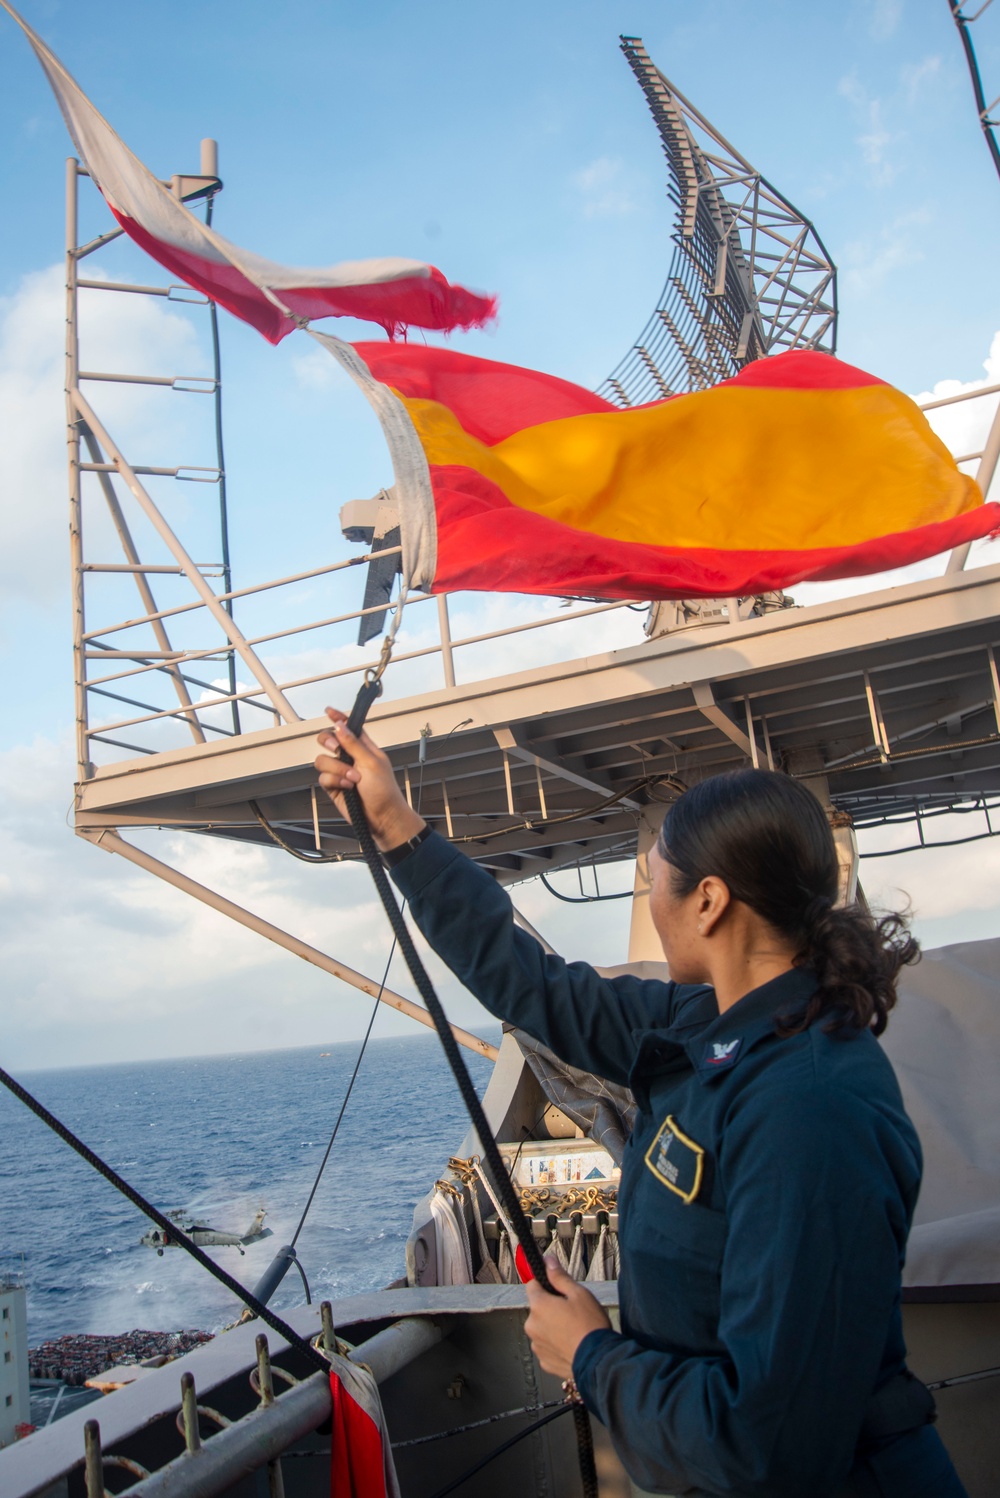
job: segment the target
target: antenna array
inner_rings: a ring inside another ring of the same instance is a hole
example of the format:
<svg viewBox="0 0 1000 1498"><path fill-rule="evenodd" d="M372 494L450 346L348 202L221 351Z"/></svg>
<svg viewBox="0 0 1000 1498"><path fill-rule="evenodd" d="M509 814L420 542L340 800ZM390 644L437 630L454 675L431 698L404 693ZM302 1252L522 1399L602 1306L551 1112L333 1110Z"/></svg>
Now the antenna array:
<svg viewBox="0 0 1000 1498"><path fill-rule="evenodd" d="M636 343L600 388L600 394L624 407L708 387L736 374L745 364L766 354L797 348L836 351L836 269L812 224L720 135L653 64L639 38L621 37L621 46L648 101L669 165L668 195L676 208L673 258L657 307Z"/></svg>

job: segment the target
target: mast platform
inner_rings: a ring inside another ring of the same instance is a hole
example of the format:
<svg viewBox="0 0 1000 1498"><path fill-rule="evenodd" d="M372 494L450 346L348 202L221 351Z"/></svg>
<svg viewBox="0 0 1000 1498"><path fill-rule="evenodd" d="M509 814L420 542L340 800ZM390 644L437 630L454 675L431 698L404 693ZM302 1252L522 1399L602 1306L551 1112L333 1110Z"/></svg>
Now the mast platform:
<svg viewBox="0 0 1000 1498"><path fill-rule="evenodd" d="M368 724L413 798L419 784L422 814L506 883L590 859L600 863L635 858L640 811L705 776L752 763L825 782L831 805L863 826L980 804L1000 795L1000 702L995 651L1000 648L1000 565L828 603L674 631L632 647L374 705ZM315 790L315 738L326 720L314 718L104 765L77 786L76 828L94 839L105 829L163 827L266 844L273 833L306 855L351 858L358 847L331 804Z"/></svg>

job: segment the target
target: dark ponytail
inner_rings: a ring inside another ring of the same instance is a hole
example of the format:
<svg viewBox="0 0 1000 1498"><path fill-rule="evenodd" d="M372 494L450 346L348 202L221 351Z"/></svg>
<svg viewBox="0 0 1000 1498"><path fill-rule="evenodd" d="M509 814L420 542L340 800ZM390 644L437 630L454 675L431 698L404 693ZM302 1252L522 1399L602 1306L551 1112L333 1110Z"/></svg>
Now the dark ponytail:
<svg viewBox="0 0 1000 1498"><path fill-rule="evenodd" d="M777 772L747 770L708 778L683 794L666 815L660 835L659 852L671 866L674 892L682 896L691 893L703 878L713 875L725 882L733 898L747 905L796 948L795 964L814 969L820 984L804 1013L778 1017L777 1028L783 1036L799 1032L825 1016L825 1029L883 1032L896 998L897 977L902 966L919 960L919 947L901 916L893 913L877 921L859 907L836 908L839 872L835 844L825 812L803 784Z"/></svg>

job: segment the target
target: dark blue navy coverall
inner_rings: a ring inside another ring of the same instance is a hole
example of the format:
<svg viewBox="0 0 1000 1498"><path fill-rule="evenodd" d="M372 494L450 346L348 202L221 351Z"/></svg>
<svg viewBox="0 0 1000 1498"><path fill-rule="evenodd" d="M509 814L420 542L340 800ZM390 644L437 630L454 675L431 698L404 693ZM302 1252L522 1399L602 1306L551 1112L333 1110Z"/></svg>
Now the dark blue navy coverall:
<svg viewBox="0 0 1000 1498"><path fill-rule="evenodd" d="M621 1334L605 1328L587 1334L576 1353L573 1374L587 1405L607 1426L626 1469L640 1487L662 1492L737 1498L822 1498L843 1493L886 1498L962 1498L964 1492L941 1442L920 1407L910 1416L900 1311L901 1267L921 1176L921 1153L890 1064L870 1032L840 1038L817 1027L781 1040L774 1016L799 1010L816 989L813 974L798 968L751 992L720 1016L711 988L599 976L591 967L550 956L514 925L509 899L493 878L434 834L392 869L419 928L459 979L492 1013L523 1028L569 1063L632 1088L640 1113L625 1153L619 1194ZM903 1388L903 1414L874 1420L872 1394Z"/></svg>

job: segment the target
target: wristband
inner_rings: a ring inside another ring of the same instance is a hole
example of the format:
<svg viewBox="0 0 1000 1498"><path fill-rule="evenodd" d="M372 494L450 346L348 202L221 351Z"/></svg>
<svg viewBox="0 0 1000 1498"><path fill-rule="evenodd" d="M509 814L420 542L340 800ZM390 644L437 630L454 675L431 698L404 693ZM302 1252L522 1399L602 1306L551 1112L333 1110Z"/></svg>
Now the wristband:
<svg viewBox="0 0 1000 1498"><path fill-rule="evenodd" d="M405 859L421 844L430 836L432 829L428 823L423 828L407 841L395 847L381 853L383 864L388 868L393 868Z"/></svg>

